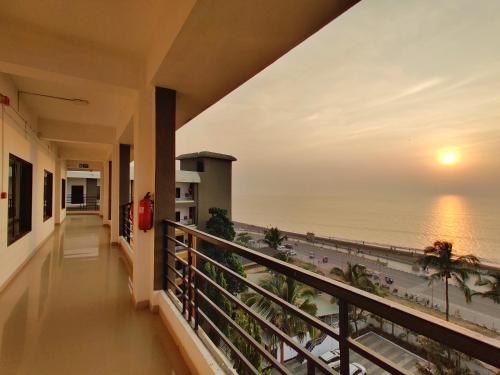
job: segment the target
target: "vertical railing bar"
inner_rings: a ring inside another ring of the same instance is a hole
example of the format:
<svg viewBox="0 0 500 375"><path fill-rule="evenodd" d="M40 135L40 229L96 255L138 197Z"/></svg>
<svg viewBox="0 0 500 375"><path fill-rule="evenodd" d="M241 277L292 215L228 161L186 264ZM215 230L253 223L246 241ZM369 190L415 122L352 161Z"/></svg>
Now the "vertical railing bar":
<svg viewBox="0 0 500 375"><path fill-rule="evenodd" d="M182 291L182 313L185 318L186 312L186 304L187 294L189 286L189 281L186 285L186 266L182 266L182 286L183 284Z"/></svg>
<svg viewBox="0 0 500 375"><path fill-rule="evenodd" d="M169 264L168 239L167 240L168 232L168 223L164 222L163 229L164 236L163 237L163 247L165 251L164 267L164 271L163 271L166 278L164 278L163 285L163 289L166 290L168 289L168 283L165 279L168 279L169 275L168 264Z"/></svg>
<svg viewBox="0 0 500 375"><path fill-rule="evenodd" d="M193 278L194 278L193 282L194 286L193 293L193 298L195 307L194 316L194 323L195 321L194 327L195 331L197 331L199 326L199 305L198 288L201 286L199 281L199 277L196 272L193 272ZM197 237L192 235L191 240L196 239L196 243L198 243ZM192 244L190 244L190 250L192 250ZM197 267L197 262L193 267ZM198 263L199 259L197 259Z"/></svg>
<svg viewBox="0 0 500 375"><path fill-rule="evenodd" d="M307 375L315 375L316 371L316 367L314 363L310 360L308 360L307 363Z"/></svg>
<svg viewBox="0 0 500 375"><path fill-rule="evenodd" d="M194 302L193 299L193 292L192 288L193 278L192 280L193 272L192 268L193 266L192 252L191 250L193 243L192 236L193 238L192 234L188 234L188 288L188 298L189 302L188 321L191 322L192 320L192 310L191 303Z"/></svg>
<svg viewBox="0 0 500 375"><path fill-rule="evenodd" d="M340 360L340 375L349 375L349 346L348 342L349 330L349 324L348 309L349 307L348 302L340 298L338 302L339 306L339 338Z"/></svg>

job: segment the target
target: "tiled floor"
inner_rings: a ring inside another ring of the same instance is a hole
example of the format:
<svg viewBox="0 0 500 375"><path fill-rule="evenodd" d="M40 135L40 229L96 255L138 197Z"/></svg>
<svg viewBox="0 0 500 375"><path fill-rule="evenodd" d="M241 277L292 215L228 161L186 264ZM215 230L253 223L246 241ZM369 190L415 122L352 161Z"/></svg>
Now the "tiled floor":
<svg viewBox="0 0 500 375"><path fill-rule="evenodd" d="M69 216L14 280L0 295L0 375L21 374L39 375L108 374L184 374L188 373L172 340L158 316L147 311L135 311L130 302L127 270L119 250L109 246L109 229L103 226L98 216L78 215Z"/></svg>

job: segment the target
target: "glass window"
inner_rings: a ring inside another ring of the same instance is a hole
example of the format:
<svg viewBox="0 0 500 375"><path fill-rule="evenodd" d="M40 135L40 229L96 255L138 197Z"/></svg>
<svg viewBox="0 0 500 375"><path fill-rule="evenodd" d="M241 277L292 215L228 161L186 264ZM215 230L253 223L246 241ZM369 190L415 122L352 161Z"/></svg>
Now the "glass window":
<svg viewBox="0 0 500 375"><path fill-rule="evenodd" d="M10 153L9 158L8 205L8 233L7 240L9 246L27 233L31 231L32 223L32 164L29 163L11 154Z"/></svg>
<svg viewBox="0 0 500 375"><path fill-rule="evenodd" d="M61 208L64 209L66 208L66 180L64 179L62 179L61 186Z"/></svg>
<svg viewBox="0 0 500 375"><path fill-rule="evenodd" d="M53 174L45 170L44 173L44 188L43 211L43 217L44 221L45 221L52 217L53 190Z"/></svg>

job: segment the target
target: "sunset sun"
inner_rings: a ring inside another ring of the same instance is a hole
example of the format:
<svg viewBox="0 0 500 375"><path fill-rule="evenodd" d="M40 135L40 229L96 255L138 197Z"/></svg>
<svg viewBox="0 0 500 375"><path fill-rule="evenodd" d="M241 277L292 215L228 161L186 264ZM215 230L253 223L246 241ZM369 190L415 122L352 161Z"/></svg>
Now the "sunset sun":
<svg viewBox="0 0 500 375"><path fill-rule="evenodd" d="M448 166L452 166L457 164L459 160L459 156L457 152L448 150L449 151L444 151L440 154L439 158L439 162L443 165Z"/></svg>

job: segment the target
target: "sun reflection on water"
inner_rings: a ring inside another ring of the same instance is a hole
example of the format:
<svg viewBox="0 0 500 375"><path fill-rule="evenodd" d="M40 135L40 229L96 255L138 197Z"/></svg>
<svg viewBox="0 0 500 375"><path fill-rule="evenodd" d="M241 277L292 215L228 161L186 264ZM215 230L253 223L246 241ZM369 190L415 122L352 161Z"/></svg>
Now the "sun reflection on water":
<svg viewBox="0 0 500 375"><path fill-rule="evenodd" d="M446 240L454 243L454 249L458 254L473 253L475 249L465 248L465 246L469 246L473 240L473 230L469 207L465 198L459 195L443 195L436 198L432 211L432 220L431 233L435 240Z"/></svg>

